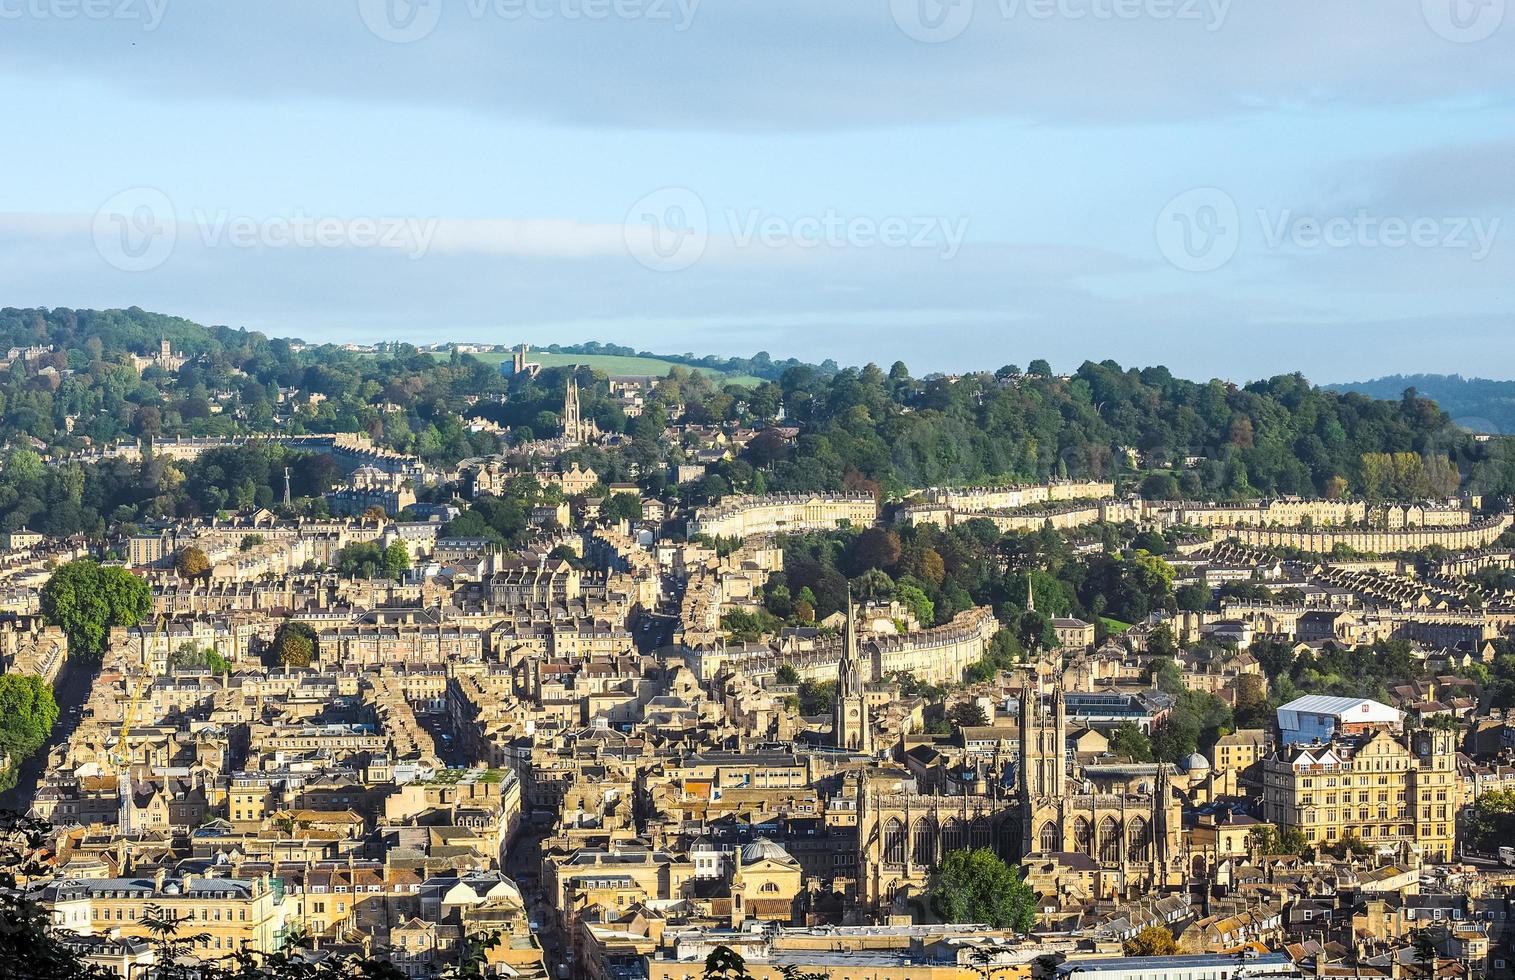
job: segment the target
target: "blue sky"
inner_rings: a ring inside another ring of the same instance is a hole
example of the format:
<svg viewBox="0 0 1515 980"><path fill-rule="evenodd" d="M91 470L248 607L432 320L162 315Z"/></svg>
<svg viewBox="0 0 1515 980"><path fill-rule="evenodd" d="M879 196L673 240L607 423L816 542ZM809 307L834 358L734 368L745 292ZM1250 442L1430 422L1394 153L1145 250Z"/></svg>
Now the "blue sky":
<svg viewBox="0 0 1515 980"><path fill-rule="evenodd" d="M1515 377L1511 284L1515 279L1515 13L1497 0L265 0L0 0L0 108L13 138L0 162L0 304L140 307L314 340L616 341L647 349L906 362L919 373L1048 360L1064 368L1088 358L1166 364L1187 375L1242 379L1296 369L1321 382L1419 370Z"/></svg>

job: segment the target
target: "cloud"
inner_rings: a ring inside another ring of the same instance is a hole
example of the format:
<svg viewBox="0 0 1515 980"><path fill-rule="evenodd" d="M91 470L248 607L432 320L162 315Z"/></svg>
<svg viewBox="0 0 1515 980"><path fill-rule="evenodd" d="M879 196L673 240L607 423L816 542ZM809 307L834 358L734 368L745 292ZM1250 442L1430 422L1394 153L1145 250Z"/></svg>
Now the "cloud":
<svg viewBox="0 0 1515 980"><path fill-rule="evenodd" d="M953 0L765 0L761 3L696 3L691 0L442 0L434 29L410 43L387 42L364 22L368 1L263 0L256 4L169 4L155 31L140 18L74 19L40 16L9 21L0 36L0 66L29 79L87 74L154 99L327 100L420 105L570 125L682 129L847 129L960 119L996 119L1057 126L1240 117L1271 108L1425 105L1469 98L1499 105L1515 92L1515 23L1503 25L1477 44L1449 41L1437 0L1385 4L1380 0L1276 0L1259 4L1216 0L955 0L972 12L962 31L940 44L912 38L910 11ZM375 0L386 10L430 10L425 0ZM589 16L587 11L626 10L623 15Z"/></svg>

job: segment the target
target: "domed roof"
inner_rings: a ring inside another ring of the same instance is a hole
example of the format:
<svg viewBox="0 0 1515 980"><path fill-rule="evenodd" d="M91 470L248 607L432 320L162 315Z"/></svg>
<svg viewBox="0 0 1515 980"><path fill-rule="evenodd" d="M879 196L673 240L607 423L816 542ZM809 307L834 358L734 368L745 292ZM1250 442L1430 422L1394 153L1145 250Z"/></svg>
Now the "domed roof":
<svg viewBox="0 0 1515 980"><path fill-rule="evenodd" d="M759 837L742 848L741 856L744 864L753 863L763 860L769 860L785 864L795 864L795 860L783 847L765 837Z"/></svg>
<svg viewBox="0 0 1515 980"><path fill-rule="evenodd" d="M1182 759L1179 764L1180 770L1191 773L1202 772L1208 772L1211 768L1209 760L1200 753L1196 752L1190 754Z"/></svg>

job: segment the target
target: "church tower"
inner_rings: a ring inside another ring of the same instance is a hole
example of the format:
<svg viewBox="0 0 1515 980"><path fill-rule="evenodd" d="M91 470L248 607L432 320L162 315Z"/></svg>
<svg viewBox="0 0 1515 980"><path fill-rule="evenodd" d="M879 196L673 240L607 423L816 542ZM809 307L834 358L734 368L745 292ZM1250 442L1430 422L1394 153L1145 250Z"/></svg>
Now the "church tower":
<svg viewBox="0 0 1515 980"><path fill-rule="evenodd" d="M1051 798L1059 799L1067 793L1066 707L1061 685L1054 687L1049 708L1044 708L1039 690L1032 687L1029 676L1021 697L1020 714L1022 751L1020 769L1020 781L1023 800Z"/></svg>
<svg viewBox="0 0 1515 980"><path fill-rule="evenodd" d="M842 657L838 665L838 677L833 713L833 737L836 747L871 754L873 749L864 682L857 652L856 622L849 588L847 595L846 620L843 629L844 644Z"/></svg>
<svg viewBox="0 0 1515 980"><path fill-rule="evenodd" d="M575 379L570 376L566 390L564 407L562 415L563 433L564 439L573 442L580 442L584 441L583 425L581 419L577 384Z"/></svg>

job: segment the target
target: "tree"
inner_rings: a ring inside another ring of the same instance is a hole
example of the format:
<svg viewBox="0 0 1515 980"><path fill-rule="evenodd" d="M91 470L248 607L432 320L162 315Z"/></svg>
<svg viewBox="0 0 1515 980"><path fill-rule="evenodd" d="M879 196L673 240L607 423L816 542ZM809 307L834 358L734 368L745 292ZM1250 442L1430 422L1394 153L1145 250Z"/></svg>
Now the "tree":
<svg viewBox="0 0 1515 980"><path fill-rule="evenodd" d="M787 662L780 665L776 672L776 681L781 684L786 685L793 685L798 684L800 678L797 670L793 664Z"/></svg>
<svg viewBox="0 0 1515 980"><path fill-rule="evenodd" d="M372 505L365 509L360 518L366 523L383 524L387 519L388 515L383 507L376 505Z"/></svg>
<svg viewBox="0 0 1515 980"><path fill-rule="evenodd" d="M1288 828L1281 832L1269 824L1254 829L1249 836L1249 842L1258 854L1284 855L1289 854L1298 855L1308 848L1308 841L1303 832L1296 828Z"/></svg>
<svg viewBox="0 0 1515 980"><path fill-rule="evenodd" d="M9 767L0 777L0 788L8 788L13 784L15 767L42 747L51 733L58 716L58 708L51 688L36 675L0 674L0 757L9 760Z"/></svg>
<svg viewBox="0 0 1515 980"><path fill-rule="evenodd" d="M1417 931L1413 940L1413 944L1415 959L1420 966L1422 975L1430 977L1435 976L1439 957L1439 952L1434 940L1427 930L1423 929Z"/></svg>
<svg viewBox="0 0 1515 980"><path fill-rule="evenodd" d="M830 711L835 701L836 681L820 681L806 680L800 683L798 691L799 711L803 716L812 716L826 713Z"/></svg>
<svg viewBox="0 0 1515 980"><path fill-rule="evenodd" d="M601 507L601 514L603 518L612 522L621 521L636 522L641 520L643 513L642 499L636 494L618 492L610 495Z"/></svg>
<svg viewBox="0 0 1515 980"><path fill-rule="evenodd" d="M36 903L25 899L25 891L16 886L48 875L55 870L45 858L52 842L52 829L46 823L9 811L0 811L0 924L0 961L6 964L8 976L40 980L106 980L117 975L108 969L84 964L75 953L60 942L53 929L49 913Z"/></svg>
<svg viewBox="0 0 1515 980"><path fill-rule="evenodd" d="M1138 726L1131 722L1122 722L1109 736L1109 749L1112 754L1128 757L1136 762L1148 763L1152 761L1153 753L1151 741L1148 737Z"/></svg>
<svg viewBox="0 0 1515 980"><path fill-rule="evenodd" d="M281 626L270 649L274 665L290 669L307 669L315 658L317 647L317 635L313 627L303 622L291 621Z"/></svg>
<svg viewBox="0 0 1515 980"><path fill-rule="evenodd" d="M216 674L229 673L230 667L227 661L216 651L210 648L199 649L193 642L186 642L170 655L169 666L172 671L184 671L202 669L207 669Z"/></svg>
<svg viewBox="0 0 1515 980"><path fill-rule="evenodd" d="M707 956L702 976L706 980L753 980L753 976L747 969L744 958L738 952L726 945L716 945Z"/></svg>
<svg viewBox="0 0 1515 980"><path fill-rule="evenodd" d="M1173 955L1178 952L1178 946L1170 930L1159 925L1153 925L1143 929L1123 943L1123 953L1127 956L1160 956Z"/></svg>
<svg viewBox="0 0 1515 980"><path fill-rule="evenodd" d="M97 660L103 652L109 628L135 626L152 608L151 590L145 581L121 567L103 567L91 559L78 559L59 566L42 589L39 600L41 612L47 621L62 628L68 637L71 654Z"/></svg>
<svg viewBox="0 0 1515 980"><path fill-rule="evenodd" d="M969 700L957 702L948 712L948 719L956 728L979 727L987 725L989 721L984 710L976 701Z"/></svg>
<svg viewBox="0 0 1515 980"><path fill-rule="evenodd" d="M937 871L932 877L927 896L932 908L941 919L953 923L984 923L996 928L1009 928L1025 934L1034 926L1036 917L1036 896L1018 873L989 848L955 850L946 855Z"/></svg>
<svg viewBox="0 0 1515 980"><path fill-rule="evenodd" d="M1150 662L1148 674L1150 683L1159 690L1171 694L1177 694L1183 692L1186 688L1181 670L1173 660L1166 657L1158 657Z"/></svg>
<svg viewBox="0 0 1515 980"><path fill-rule="evenodd" d="M388 577L399 579L411 566L411 559L406 545L400 541L394 541L383 551L383 564L385 573Z"/></svg>
<svg viewBox="0 0 1515 980"><path fill-rule="evenodd" d="M1463 811L1464 839L1475 850L1486 853L1495 853L1500 845L1515 839L1515 791L1497 790L1481 794L1475 803Z"/></svg>
<svg viewBox="0 0 1515 980"><path fill-rule="evenodd" d="M197 546L191 545L181 549L176 553L174 561L175 569L181 577L188 579L194 579L208 576L212 566L205 552Z"/></svg>

